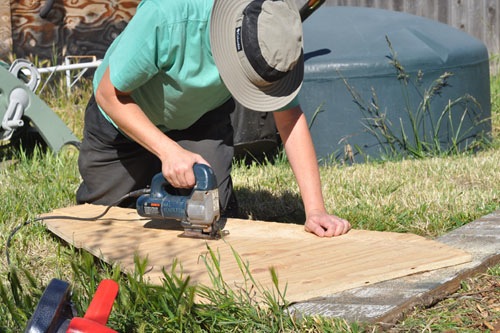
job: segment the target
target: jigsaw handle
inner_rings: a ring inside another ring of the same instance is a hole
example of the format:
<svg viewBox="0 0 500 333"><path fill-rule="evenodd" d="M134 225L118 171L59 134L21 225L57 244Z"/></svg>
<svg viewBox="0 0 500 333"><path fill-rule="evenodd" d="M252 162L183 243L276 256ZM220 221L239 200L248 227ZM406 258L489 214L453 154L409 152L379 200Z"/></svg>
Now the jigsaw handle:
<svg viewBox="0 0 500 333"><path fill-rule="evenodd" d="M194 164L193 169L196 182L194 187L188 195L177 195L168 192L168 182L161 173L156 174L152 180L150 193L140 196L137 200L136 205L138 214L145 217L184 220L191 218L205 220L204 214L200 214L198 210L205 213L209 211L203 208L209 203L203 200L208 200L207 196L214 201L209 209L210 212L214 212L215 216L218 211L218 193L216 177L214 172L208 165L202 164ZM212 208L216 203L217 207ZM210 197L207 193L211 193Z"/></svg>
<svg viewBox="0 0 500 333"><path fill-rule="evenodd" d="M204 191L212 190L217 188L217 184L216 179L214 172L208 165L202 164L194 164L193 169L194 174L196 182L193 191L197 190ZM151 197L164 197L169 195L165 189L166 186L169 185L168 181L165 179L162 173L158 173L153 177L151 187Z"/></svg>

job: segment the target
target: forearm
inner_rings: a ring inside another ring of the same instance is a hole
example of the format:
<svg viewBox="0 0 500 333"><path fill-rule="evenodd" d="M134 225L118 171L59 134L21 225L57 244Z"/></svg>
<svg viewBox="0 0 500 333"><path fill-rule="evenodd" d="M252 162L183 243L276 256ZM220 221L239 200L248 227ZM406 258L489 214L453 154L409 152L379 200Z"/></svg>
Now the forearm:
<svg viewBox="0 0 500 333"><path fill-rule="evenodd" d="M109 69L107 69L96 92L96 100L99 105L126 135L159 158L162 165L162 173L171 185L178 188L189 188L195 185L195 180L192 168L195 163L209 164L202 156L188 151L184 149L176 142L171 139L153 124L138 105L133 100L129 94L118 91L112 84L109 77Z"/></svg>
<svg viewBox="0 0 500 333"><path fill-rule="evenodd" d="M139 107L128 94L117 91L111 83L109 77L109 69L106 71L96 92L96 100L99 105L104 111L126 135L162 160L168 148L174 146L176 143L171 140L163 133L150 121Z"/></svg>
<svg viewBox="0 0 500 333"><path fill-rule="evenodd" d="M274 115L276 124L284 145L286 153L298 184L304 205L306 214L316 211L325 212L324 200L323 200L320 176L316 155L306 119L300 108L298 107L293 109L281 112L275 112Z"/></svg>

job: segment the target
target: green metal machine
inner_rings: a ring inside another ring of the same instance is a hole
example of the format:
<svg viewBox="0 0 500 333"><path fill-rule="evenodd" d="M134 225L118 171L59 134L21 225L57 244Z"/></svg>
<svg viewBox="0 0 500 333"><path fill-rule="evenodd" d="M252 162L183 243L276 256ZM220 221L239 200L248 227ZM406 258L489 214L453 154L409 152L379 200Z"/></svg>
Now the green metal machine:
<svg viewBox="0 0 500 333"><path fill-rule="evenodd" d="M10 65L4 63L0 63L0 118L1 122L0 131L0 145L6 146L15 141L24 134L30 131L35 131L53 152L58 153L64 145L71 144L77 144L79 141L72 132L53 110L52 110L37 96L35 92L40 80L40 75L36 67L32 64L24 60L17 60Z"/></svg>

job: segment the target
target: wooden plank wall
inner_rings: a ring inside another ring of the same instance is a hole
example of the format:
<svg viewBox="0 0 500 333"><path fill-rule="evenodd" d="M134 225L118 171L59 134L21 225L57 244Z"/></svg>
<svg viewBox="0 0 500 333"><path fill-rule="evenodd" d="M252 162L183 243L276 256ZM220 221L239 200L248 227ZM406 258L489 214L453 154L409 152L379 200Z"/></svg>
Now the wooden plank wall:
<svg viewBox="0 0 500 333"><path fill-rule="evenodd" d="M39 12L46 0L10 0L10 14L9 10L9 0L1 0L0 5L0 59L5 59L6 52L13 46L14 53L19 57L27 57L31 54L39 57L52 59L54 54L58 56L69 55L94 55L101 57L112 40L126 25L140 0L55 0L53 10L46 19L40 18ZM500 0L334 0L326 0L325 6L362 6L402 11L436 20L458 28L483 41L487 46L491 54L500 54ZM306 0L297 0L300 6Z"/></svg>
<svg viewBox="0 0 500 333"><path fill-rule="evenodd" d="M360 6L386 9L404 12L428 18L448 24L469 34L483 41L488 48L490 54L500 54L500 0L392 0L326 0L325 5L330 6Z"/></svg>

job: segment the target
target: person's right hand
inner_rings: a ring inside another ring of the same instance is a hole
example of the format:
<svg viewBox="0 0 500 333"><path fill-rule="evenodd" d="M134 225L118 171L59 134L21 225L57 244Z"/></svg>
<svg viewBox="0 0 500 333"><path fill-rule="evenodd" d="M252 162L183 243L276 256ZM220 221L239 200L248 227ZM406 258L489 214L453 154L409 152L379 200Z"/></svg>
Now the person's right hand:
<svg viewBox="0 0 500 333"><path fill-rule="evenodd" d="M196 182L193 170L194 163L197 163L209 165L209 164L201 155L193 153L177 145L174 149L169 151L166 155L167 157L162 160L162 171L163 175L170 185L176 188L193 188Z"/></svg>

